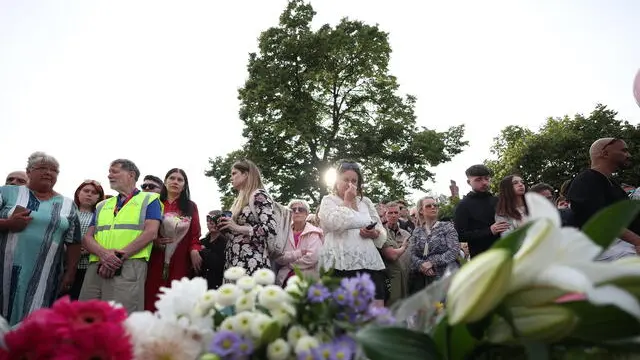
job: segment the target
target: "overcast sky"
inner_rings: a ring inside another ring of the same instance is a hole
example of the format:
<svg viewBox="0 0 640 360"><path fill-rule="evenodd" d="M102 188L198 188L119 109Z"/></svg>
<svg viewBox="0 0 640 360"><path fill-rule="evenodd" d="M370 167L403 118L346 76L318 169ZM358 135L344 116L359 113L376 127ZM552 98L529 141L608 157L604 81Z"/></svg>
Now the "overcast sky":
<svg viewBox="0 0 640 360"><path fill-rule="evenodd" d="M190 177L192 197L203 213L220 205L214 179L204 177L208 158L232 151L242 143L242 124L238 117L237 89L245 82L248 53L256 50L259 32L276 25L286 0L186 1L46 1L0 0L0 133L4 153L0 156L0 176L25 166L29 154L40 149L56 156L62 166L56 190L70 197L83 179L95 179L106 185L109 161L122 157L132 159L144 173L163 177L169 168L182 167ZM487 159L492 140L505 125L516 124L537 128L547 117L590 112L599 101L620 112L620 117L638 124L640 111L632 97L632 81L640 65L640 0L423 1L317 0L312 3L317 13L315 24L336 23L345 16L375 24L389 33L392 49L391 72L398 77L401 92L417 96L416 114L420 125L443 130L452 125L466 124L469 147L451 162L436 168L436 183L429 186L437 192L448 193L449 178L459 181L463 194L470 189L464 183L464 168Z"/></svg>

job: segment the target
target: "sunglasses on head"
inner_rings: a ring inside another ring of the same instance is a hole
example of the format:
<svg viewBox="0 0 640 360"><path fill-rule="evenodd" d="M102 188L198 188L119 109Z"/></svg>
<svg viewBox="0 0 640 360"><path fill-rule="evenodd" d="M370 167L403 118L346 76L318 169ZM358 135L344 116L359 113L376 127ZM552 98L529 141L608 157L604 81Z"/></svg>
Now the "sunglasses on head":
<svg viewBox="0 0 640 360"><path fill-rule="evenodd" d="M340 164L339 169L342 170L360 170L360 164L359 164L355 162L344 162Z"/></svg>
<svg viewBox="0 0 640 360"><path fill-rule="evenodd" d="M140 187L144 190L151 190L159 188L160 187L154 184L149 183L145 183Z"/></svg>
<svg viewBox="0 0 640 360"><path fill-rule="evenodd" d="M290 208L293 213L306 213L308 211L305 207L299 206L295 206Z"/></svg>

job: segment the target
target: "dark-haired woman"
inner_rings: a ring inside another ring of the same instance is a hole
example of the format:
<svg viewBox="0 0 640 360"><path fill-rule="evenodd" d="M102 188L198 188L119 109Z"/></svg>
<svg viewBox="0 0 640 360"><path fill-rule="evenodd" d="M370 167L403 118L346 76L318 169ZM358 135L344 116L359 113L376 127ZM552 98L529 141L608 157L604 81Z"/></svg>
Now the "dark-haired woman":
<svg viewBox="0 0 640 360"><path fill-rule="evenodd" d="M154 242L154 246L152 250L148 265L147 278L145 286L145 310L156 311L155 304L160 287L170 287L171 281L191 276L194 271L199 273L202 262L199 252L202 247L199 241L201 233L198 211L196 204L190 200L190 192L187 174L181 169L175 168L168 171L164 180L164 185L160 195L161 200L164 206L164 219L173 218L179 219L189 227L186 234L180 238L176 239L159 236ZM173 254L168 258L167 253L170 245L175 247Z"/></svg>
<svg viewBox="0 0 640 360"><path fill-rule="evenodd" d="M104 199L104 191L100 183L94 180L86 180L77 188L74 194L74 202L78 208L78 216L82 238L85 235L91 223L97 204ZM82 286L89 262L89 253L83 248L82 248L74 282L68 294L72 300L77 300Z"/></svg>
<svg viewBox="0 0 640 360"><path fill-rule="evenodd" d="M502 233L502 237L519 227L523 224L528 213L525 201L524 195L526 191L526 186L522 178L516 175L508 175L500 183L498 201L496 208L496 212L495 219L496 223L505 222L509 224L508 229Z"/></svg>
<svg viewBox="0 0 640 360"><path fill-rule="evenodd" d="M353 162L343 161L338 165L337 176L333 194L325 196L321 202L319 212L320 224L325 235L325 243L319 259L319 266L327 270L334 269L337 276L342 277L353 277L361 273L366 273L370 275L376 286L374 305L383 307L386 294L384 270L385 266L379 250L386 241L386 231L375 207L371 200L364 196L362 190L364 182L360 166Z"/></svg>

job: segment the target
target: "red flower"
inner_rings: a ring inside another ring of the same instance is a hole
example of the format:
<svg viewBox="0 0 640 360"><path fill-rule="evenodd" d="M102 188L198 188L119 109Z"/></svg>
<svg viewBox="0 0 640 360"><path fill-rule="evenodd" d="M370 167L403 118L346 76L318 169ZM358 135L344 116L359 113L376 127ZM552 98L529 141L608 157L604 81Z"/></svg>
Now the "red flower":
<svg viewBox="0 0 640 360"><path fill-rule="evenodd" d="M106 322L95 326L90 326L82 330L79 329L74 332L71 341L61 344L54 359L59 360L129 360L133 359L133 346L129 335L126 331L123 324Z"/></svg>
<svg viewBox="0 0 640 360"><path fill-rule="evenodd" d="M53 356L59 343L59 339L54 330L47 327L45 322L38 321L39 318L31 317L31 321L25 321L17 328L5 334L4 340L8 351L8 359L48 359Z"/></svg>
<svg viewBox="0 0 640 360"><path fill-rule="evenodd" d="M106 323L114 323L121 324L127 319L127 313L125 309L121 308L115 308L108 303L100 300L78 301L70 301L68 296L60 299L53 304L52 309L56 316L49 319L50 321L57 322L62 320L60 318L64 319L72 330L84 329L96 325Z"/></svg>

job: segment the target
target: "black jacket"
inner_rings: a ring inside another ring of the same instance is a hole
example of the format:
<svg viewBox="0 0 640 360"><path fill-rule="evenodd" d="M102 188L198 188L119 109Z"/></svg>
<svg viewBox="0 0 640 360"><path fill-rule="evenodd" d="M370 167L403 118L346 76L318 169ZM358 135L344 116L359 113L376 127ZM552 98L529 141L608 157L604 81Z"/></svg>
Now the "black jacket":
<svg viewBox="0 0 640 360"><path fill-rule="evenodd" d="M495 211L498 199L489 192L480 193L472 191L463 198L457 206L455 211L454 220L455 227L461 242L468 242L469 250L471 256L476 255L490 248L500 236L492 234L490 227L495 221Z"/></svg>

